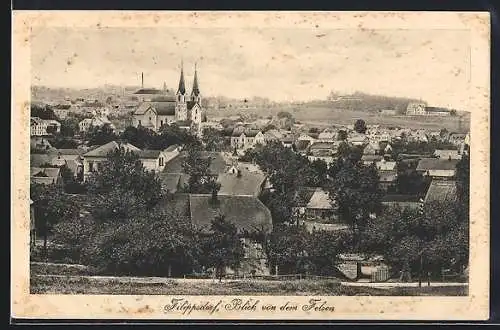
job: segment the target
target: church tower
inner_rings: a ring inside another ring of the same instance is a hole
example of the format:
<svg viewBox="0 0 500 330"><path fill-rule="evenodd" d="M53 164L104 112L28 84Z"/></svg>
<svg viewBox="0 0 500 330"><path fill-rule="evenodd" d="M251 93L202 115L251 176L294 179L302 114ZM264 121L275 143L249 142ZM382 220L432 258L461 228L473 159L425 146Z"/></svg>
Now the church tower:
<svg viewBox="0 0 500 330"><path fill-rule="evenodd" d="M181 71L178 89L176 93L176 98L175 117L176 121L185 120L187 120L187 111L186 92L184 76L183 69L183 62L181 62Z"/></svg>
<svg viewBox="0 0 500 330"><path fill-rule="evenodd" d="M194 78L191 96L191 101L192 101L201 105L201 96L199 88L198 80L197 75L197 66L195 62L195 69Z"/></svg>

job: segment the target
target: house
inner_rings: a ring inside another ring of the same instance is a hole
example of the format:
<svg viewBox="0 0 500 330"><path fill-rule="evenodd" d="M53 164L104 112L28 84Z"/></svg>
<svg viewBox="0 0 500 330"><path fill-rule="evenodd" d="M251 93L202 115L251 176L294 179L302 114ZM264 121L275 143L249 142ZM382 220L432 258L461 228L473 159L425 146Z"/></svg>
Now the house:
<svg viewBox="0 0 500 330"><path fill-rule="evenodd" d="M165 165L160 174L162 185L169 191L173 193L180 191L189 180L189 176L185 172L182 165L187 156L187 151L182 151L173 157L164 154L169 160L165 162ZM227 162L222 153L218 152L207 152L205 151L200 153L202 158L210 158L209 174L216 178L227 171L228 166Z"/></svg>
<svg viewBox="0 0 500 330"><path fill-rule="evenodd" d="M451 179L455 176L456 172L457 159L448 159L428 158L424 158L419 161L417 166L416 171L421 173L425 176L429 176L436 179Z"/></svg>
<svg viewBox="0 0 500 330"><path fill-rule="evenodd" d="M48 120L42 119L38 117L30 117L30 136L45 136L60 132L61 125L58 121L54 120Z"/></svg>
<svg viewBox="0 0 500 330"><path fill-rule="evenodd" d="M326 129L318 135L318 140L327 141L332 141L336 140L337 133L335 132L330 131Z"/></svg>
<svg viewBox="0 0 500 330"><path fill-rule="evenodd" d="M377 162L376 163L376 167L379 172L384 171L395 171L396 169L396 162L394 161L386 161L383 159Z"/></svg>
<svg viewBox="0 0 500 330"><path fill-rule="evenodd" d="M251 130L246 129L242 131L239 129L235 129L231 137L231 147L239 149L246 149L255 147L255 145L260 144L265 144L265 138L261 131L257 130Z"/></svg>
<svg viewBox="0 0 500 330"><path fill-rule="evenodd" d="M384 158L383 157L382 155L364 155L361 157L361 161L362 161L364 165L370 165L375 162L375 163L380 161Z"/></svg>
<svg viewBox="0 0 500 330"><path fill-rule="evenodd" d="M407 105L406 115L411 116L421 115L426 116L447 116L451 114L451 111L448 109L440 107L432 107L428 106L423 103L411 103Z"/></svg>
<svg viewBox="0 0 500 330"><path fill-rule="evenodd" d="M398 175L396 170L391 170L393 171L379 171L379 186L382 190L386 191L390 191L397 183L397 179Z"/></svg>
<svg viewBox="0 0 500 330"><path fill-rule="evenodd" d="M315 189L305 207L305 219L312 220L320 220L323 222L332 222L337 219L336 208L335 201L332 201L328 193L319 187Z"/></svg>
<svg viewBox="0 0 500 330"><path fill-rule="evenodd" d="M302 141L307 141L311 143L315 142L317 139L308 134L306 134L302 133L302 135L301 133L297 139L297 142ZM318 137L319 139L319 134Z"/></svg>
<svg viewBox="0 0 500 330"><path fill-rule="evenodd" d="M270 271L267 262L267 258L261 243L251 238L251 232L258 231L268 234L271 232L273 227L271 214L269 210L258 198L251 196L234 196L226 195L218 196L214 199L213 195L199 194L179 194L175 196L173 201L169 201L160 206L168 210L174 209L190 221L204 233L208 234L211 230L211 221L217 217L222 216L228 221L235 225L243 243L245 255L238 269L226 269L226 273L237 273L240 275L269 275Z"/></svg>
<svg viewBox="0 0 500 330"><path fill-rule="evenodd" d="M50 168L30 167L30 182L33 183L48 185L54 184L55 185L60 186L63 184L63 180L60 168Z"/></svg>
<svg viewBox="0 0 500 330"><path fill-rule="evenodd" d="M371 143L367 144L363 151L363 155L375 155L379 154L380 150L380 147L378 142L369 142Z"/></svg>
<svg viewBox="0 0 500 330"><path fill-rule="evenodd" d="M50 143L45 137L37 136L31 136L30 141L30 149L42 150L47 151L53 149L54 149L52 145Z"/></svg>
<svg viewBox="0 0 500 330"><path fill-rule="evenodd" d="M78 149L57 149L57 155L54 155L51 160L51 164L54 166L61 167L65 166L71 171L76 179L82 181L83 179L84 168L83 161L83 154L82 150Z"/></svg>
<svg viewBox="0 0 500 330"><path fill-rule="evenodd" d="M218 181L221 186L218 195L243 196L249 196L258 197L264 189L266 182L266 176L262 173L256 172L252 172L244 168L240 168L231 166L227 172L219 174Z"/></svg>
<svg viewBox="0 0 500 330"><path fill-rule="evenodd" d="M464 143L468 135L468 133L450 133L448 136L448 141L453 144L458 146ZM469 139L470 141L470 136Z"/></svg>
<svg viewBox="0 0 500 330"><path fill-rule="evenodd" d="M291 148L293 145L295 141L295 139L293 135L287 135L282 138L281 141L283 145L283 146Z"/></svg>
<svg viewBox="0 0 500 330"><path fill-rule="evenodd" d="M433 155L438 158L441 159L461 159L462 157L459 150L451 150L447 149L443 150L439 149L436 149Z"/></svg>
<svg viewBox="0 0 500 330"><path fill-rule="evenodd" d="M119 148L123 148L126 150L137 154L145 169L155 171L161 171L165 166L165 156L163 152L159 150L142 150L129 143L123 143L115 141L112 141L108 143L91 150L83 154L84 178L87 178L91 173L99 171L99 168L103 162L107 160L107 154Z"/></svg>
<svg viewBox="0 0 500 330"><path fill-rule="evenodd" d="M355 133L357 134L352 134L352 135L348 137L348 142L352 144L352 145L361 146L367 144L369 141L368 137L364 134Z"/></svg>
<svg viewBox="0 0 500 330"><path fill-rule="evenodd" d="M337 144L333 142L314 142L309 148L309 154L313 156L332 156L335 152L337 149Z"/></svg>
<svg viewBox="0 0 500 330"><path fill-rule="evenodd" d="M101 127L105 125L109 125L111 129L115 130L116 128L114 125L107 117L103 116L95 116L92 118L86 118L79 122L78 127L79 125L79 130L82 134L88 131L93 127Z"/></svg>
<svg viewBox="0 0 500 330"><path fill-rule="evenodd" d="M140 105L134 113L132 125L135 127L141 126L157 131L164 125L170 125L176 121L175 113L176 105L176 100L174 96L169 99L165 98L160 102L145 102Z"/></svg>
<svg viewBox="0 0 500 330"><path fill-rule="evenodd" d="M435 201L448 202L452 202L456 201L457 197L457 190L456 181L450 180L451 181L436 180L432 180L425 197L424 202L427 203Z"/></svg>
<svg viewBox="0 0 500 330"><path fill-rule="evenodd" d="M264 142L267 143L271 142L272 141L278 141L282 139L283 138L283 134L278 130L276 129L272 129L267 131L264 133Z"/></svg>

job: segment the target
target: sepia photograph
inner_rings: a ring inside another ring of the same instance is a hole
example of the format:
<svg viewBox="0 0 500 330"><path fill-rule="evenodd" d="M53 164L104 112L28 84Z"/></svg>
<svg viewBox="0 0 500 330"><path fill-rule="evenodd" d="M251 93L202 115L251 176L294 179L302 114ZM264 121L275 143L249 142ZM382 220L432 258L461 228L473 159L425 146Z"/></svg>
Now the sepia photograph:
<svg viewBox="0 0 500 330"><path fill-rule="evenodd" d="M20 56L15 58L13 74L20 78L13 111L17 113L17 147L12 150L23 167L14 172L20 213L13 229L22 235L19 263L26 297L114 297L135 296L160 298L157 303L146 303L142 314L157 313L185 317L197 313L207 317L243 311L264 318L275 312L333 318L350 312L337 298L354 296L385 299L381 313L390 313L399 298L419 299L424 307L426 297L448 297L462 302L463 314L471 303L487 312L487 286L472 287L472 274L488 281L488 266L473 258L488 260L489 64L489 24L489 14L405 13L397 17L374 13L229 13L52 13L18 13ZM39 313L41 299L28 312L20 305L22 313ZM483 35L471 32L478 20ZM364 310L359 301L353 310Z"/></svg>

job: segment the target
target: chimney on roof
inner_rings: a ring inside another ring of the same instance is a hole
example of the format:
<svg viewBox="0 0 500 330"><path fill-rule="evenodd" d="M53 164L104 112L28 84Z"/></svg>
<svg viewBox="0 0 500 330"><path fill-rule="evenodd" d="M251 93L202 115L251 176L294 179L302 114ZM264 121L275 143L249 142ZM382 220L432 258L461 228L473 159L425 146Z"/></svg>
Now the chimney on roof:
<svg viewBox="0 0 500 330"><path fill-rule="evenodd" d="M144 88L144 75L142 71L141 74L141 88Z"/></svg>

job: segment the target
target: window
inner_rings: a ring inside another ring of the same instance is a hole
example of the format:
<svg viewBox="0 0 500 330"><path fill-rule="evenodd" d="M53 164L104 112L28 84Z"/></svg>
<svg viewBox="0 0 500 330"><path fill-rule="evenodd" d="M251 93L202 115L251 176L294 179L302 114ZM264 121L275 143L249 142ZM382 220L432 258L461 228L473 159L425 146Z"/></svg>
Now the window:
<svg viewBox="0 0 500 330"><path fill-rule="evenodd" d="M141 120L140 121L139 119L138 124L141 125Z"/></svg>
<svg viewBox="0 0 500 330"><path fill-rule="evenodd" d="M93 162L89 162L89 172L94 172L94 163Z"/></svg>
<svg viewBox="0 0 500 330"><path fill-rule="evenodd" d="M163 166L164 165L164 161L163 157L160 157L159 160L159 166Z"/></svg>
<svg viewBox="0 0 500 330"><path fill-rule="evenodd" d="M153 118L149 117L149 121L153 120L151 119Z"/></svg>
<svg viewBox="0 0 500 330"><path fill-rule="evenodd" d="M163 120L160 121L160 126L163 126Z"/></svg>

